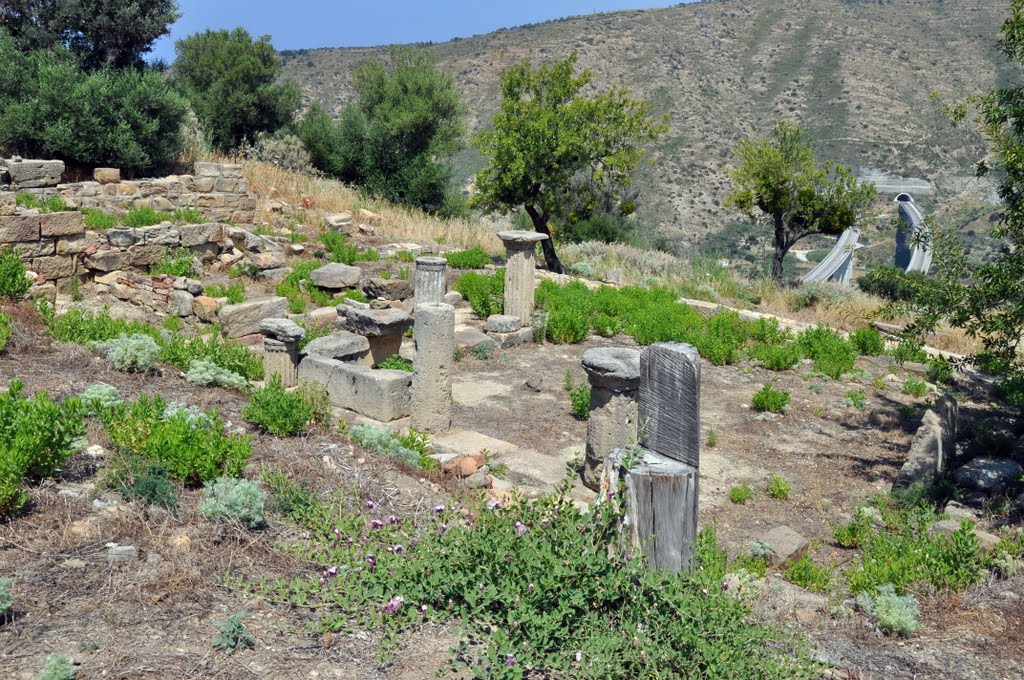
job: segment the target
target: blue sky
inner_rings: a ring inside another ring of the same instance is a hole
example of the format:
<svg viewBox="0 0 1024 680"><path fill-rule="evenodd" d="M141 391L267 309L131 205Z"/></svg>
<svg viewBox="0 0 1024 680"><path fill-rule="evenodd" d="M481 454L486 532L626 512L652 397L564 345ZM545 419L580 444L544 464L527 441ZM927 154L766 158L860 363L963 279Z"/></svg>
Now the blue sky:
<svg viewBox="0 0 1024 680"><path fill-rule="evenodd" d="M383 44L432 41L436 42L490 32L499 28L587 13L650 7L662 7L679 4L679 0L511 0L373 0L358 2L344 0L339 2L308 0L178 0L182 18L172 26L172 34L158 41L151 56L169 61L174 59L174 40L208 29L243 27L255 36L270 34L278 50L323 47L366 46Z"/></svg>

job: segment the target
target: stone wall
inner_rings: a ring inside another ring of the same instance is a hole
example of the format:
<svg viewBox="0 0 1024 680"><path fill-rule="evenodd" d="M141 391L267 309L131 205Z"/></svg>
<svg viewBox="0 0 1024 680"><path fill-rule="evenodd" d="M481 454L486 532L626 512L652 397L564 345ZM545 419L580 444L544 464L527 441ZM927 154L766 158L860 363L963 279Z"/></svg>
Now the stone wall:
<svg viewBox="0 0 1024 680"><path fill-rule="evenodd" d="M122 180L118 169L112 168L97 168L94 172L94 181L59 184L65 166L59 161L0 159L0 192L25 192L41 197L59 195L72 207L95 207L111 212L123 213L135 207L149 207L167 212L179 208L193 208L199 210L207 220L251 225L254 221L257 202L255 197L249 194L242 165L221 163L195 163L193 173L154 179Z"/></svg>

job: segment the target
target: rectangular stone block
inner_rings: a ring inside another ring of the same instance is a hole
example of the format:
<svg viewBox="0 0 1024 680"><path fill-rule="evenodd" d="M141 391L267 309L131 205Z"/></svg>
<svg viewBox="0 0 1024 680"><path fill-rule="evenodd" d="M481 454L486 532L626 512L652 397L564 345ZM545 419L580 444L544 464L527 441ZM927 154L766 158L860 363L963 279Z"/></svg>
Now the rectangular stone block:
<svg viewBox="0 0 1024 680"><path fill-rule="evenodd" d="M164 246L146 245L135 245L128 248L129 261L134 266L146 266L151 265L161 260L165 252Z"/></svg>
<svg viewBox="0 0 1024 680"><path fill-rule="evenodd" d="M56 254L61 255L83 254L89 247L94 245L98 246L106 242L102 237L94 233L87 233L60 238L56 240Z"/></svg>
<svg viewBox="0 0 1024 680"><path fill-rule="evenodd" d="M196 201L196 205L201 208L219 208L225 206L225 197L221 194L207 194L205 195L199 195Z"/></svg>
<svg viewBox="0 0 1024 680"><path fill-rule="evenodd" d="M60 183L61 177L65 169L64 161L54 160L35 160L27 159L18 162L10 161L4 161L10 176L12 184L21 189L45 187L54 187Z"/></svg>
<svg viewBox="0 0 1024 680"><path fill-rule="evenodd" d="M179 234L182 247L192 247L202 245L208 243L219 243L223 241L223 230L222 225L214 223L205 223L207 224L186 225L177 227Z"/></svg>
<svg viewBox="0 0 1024 680"><path fill-rule="evenodd" d="M142 242L147 245L174 246L178 246L181 242L180 231L176 228L164 225L157 225L137 230L142 237Z"/></svg>
<svg viewBox="0 0 1024 680"><path fill-rule="evenodd" d="M71 276L74 266L74 261L73 257L52 256L47 257L40 257L32 259L32 269L39 274L48 280L53 280Z"/></svg>
<svg viewBox="0 0 1024 680"><path fill-rule="evenodd" d="M41 236L46 237L51 237L66 236L84 233L85 229L84 222L84 216L81 212L75 211L66 211L40 215L41 232Z"/></svg>
<svg viewBox="0 0 1024 680"><path fill-rule="evenodd" d="M226 177L222 177L215 180L214 185L214 191L224 193L233 193L237 190L238 180L233 178Z"/></svg>
<svg viewBox="0 0 1024 680"><path fill-rule="evenodd" d="M409 403L412 374L404 371L372 369L314 355L308 355L299 364L298 382L312 382L325 387L333 405L351 410L367 417L387 422L410 415Z"/></svg>
<svg viewBox="0 0 1024 680"><path fill-rule="evenodd" d="M196 178L206 177L215 178L222 176L222 171L221 164L217 163L203 162L196 162L194 165L194 169L193 176Z"/></svg>
<svg viewBox="0 0 1024 680"><path fill-rule="evenodd" d="M16 194L13 192L0 191L0 216L14 215L16 211Z"/></svg>
<svg viewBox="0 0 1024 680"><path fill-rule="evenodd" d="M116 187L116 195L120 196L129 197L137 196L139 192L137 183L124 181L117 184L109 185Z"/></svg>
<svg viewBox="0 0 1024 680"><path fill-rule="evenodd" d="M0 243L7 243L33 241L40 239L40 216L36 214L27 214L25 215L15 215L0 217Z"/></svg>
<svg viewBox="0 0 1024 680"><path fill-rule="evenodd" d="M86 268L99 271L108 272L125 269L129 264L129 260L127 252L123 250L115 248L99 250L90 255L87 255L84 261Z"/></svg>
<svg viewBox="0 0 1024 680"><path fill-rule="evenodd" d="M10 246L13 251L17 253L24 259L28 259L38 257L51 256L55 254L55 243L53 239L40 239L42 240L22 243L15 243Z"/></svg>
<svg viewBox="0 0 1024 680"><path fill-rule="evenodd" d="M700 428L699 424L700 390L700 357L695 347L681 343L657 343L643 350L641 357L641 382L639 398L639 431L641 444L649 450L664 457L699 468Z"/></svg>

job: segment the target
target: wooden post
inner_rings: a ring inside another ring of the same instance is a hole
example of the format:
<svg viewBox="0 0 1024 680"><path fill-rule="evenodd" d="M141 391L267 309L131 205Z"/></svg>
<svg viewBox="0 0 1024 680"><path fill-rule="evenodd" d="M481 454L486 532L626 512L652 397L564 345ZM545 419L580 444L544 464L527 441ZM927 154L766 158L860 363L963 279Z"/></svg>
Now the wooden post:
<svg viewBox="0 0 1024 680"><path fill-rule="evenodd" d="M606 493L623 489L625 507L624 538L628 551L643 550L650 569L675 573L692 568L697 527L699 480L699 355L693 346L677 343L659 343L645 349L641 356L640 410L640 444L635 447L616 450L607 458L602 479L602 491Z"/></svg>

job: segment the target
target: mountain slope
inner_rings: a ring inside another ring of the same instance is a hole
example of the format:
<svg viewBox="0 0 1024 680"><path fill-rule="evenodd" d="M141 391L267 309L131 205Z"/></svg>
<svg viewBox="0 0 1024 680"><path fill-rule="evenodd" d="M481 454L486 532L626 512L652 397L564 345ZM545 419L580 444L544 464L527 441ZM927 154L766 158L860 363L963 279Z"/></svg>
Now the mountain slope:
<svg viewBox="0 0 1024 680"><path fill-rule="evenodd" d="M671 131L655 150L653 166L645 171L642 217L684 248L700 246L738 220L737 215L720 205L730 185L723 170L731 160L731 149L742 136L769 131L773 118L793 118L815 137L821 156L860 168L880 169L894 175L920 177L936 183L938 203L978 188L963 179L981 152L980 140L967 130L952 129L929 96L933 91L953 100L1016 76L996 49L997 30L1007 11L1004 0L716 0L661 9L588 15L432 45L441 66L455 76L474 130L488 124L497 104L499 72L514 60L560 58L576 50L582 66L594 70L597 87L619 82L671 115ZM347 73L358 61L387 54L387 48L308 49L285 53L285 75L302 83L307 99L337 110L351 95ZM468 177L481 161L468 151L457 162L461 177Z"/></svg>

